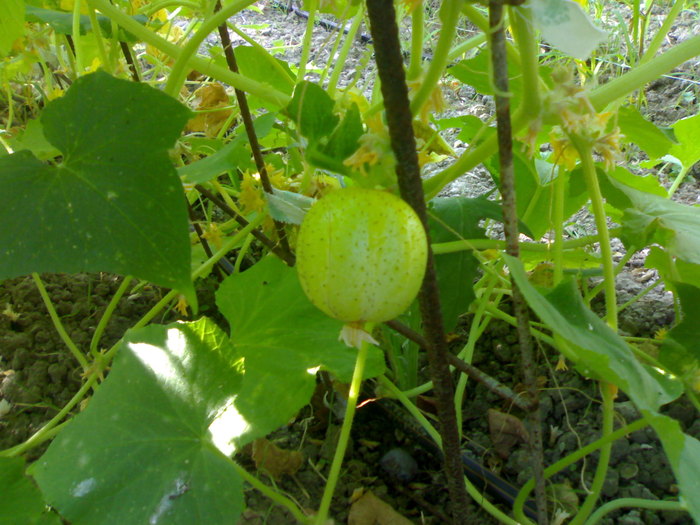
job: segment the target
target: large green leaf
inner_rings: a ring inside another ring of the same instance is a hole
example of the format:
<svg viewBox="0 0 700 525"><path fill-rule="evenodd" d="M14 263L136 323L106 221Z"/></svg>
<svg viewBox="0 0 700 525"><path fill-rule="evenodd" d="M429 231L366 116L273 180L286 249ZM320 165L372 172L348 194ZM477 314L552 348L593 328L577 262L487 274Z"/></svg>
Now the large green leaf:
<svg viewBox="0 0 700 525"><path fill-rule="evenodd" d="M626 392L639 408L654 410L678 397L680 393L677 382L670 390L667 385L659 383L646 367L639 363L625 341L613 331L586 306L580 296L574 280L569 278L555 288L541 293L531 285L520 261L504 254L510 271L530 306L544 323L574 347L574 354L567 353L566 357L572 360L585 374L616 385Z"/></svg>
<svg viewBox="0 0 700 525"><path fill-rule="evenodd" d="M320 367L333 373L340 381L349 382L355 365L356 350L345 346L337 340L343 323L325 316L311 304L302 291L295 271L274 258L268 257L249 270L229 277L221 285L217 293L217 304L231 326L231 339L238 351L245 359L245 374L237 407L248 420L255 420L257 427L249 430L243 442L274 430L294 416L309 401L315 386L315 370ZM364 377L372 377L382 373L384 369L383 356L377 348L371 347Z"/></svg>
<svg viewBox="0 0 700 525"><path fill-rule="evenodd" d="M651 122L645 119L636 107L632 106L626 106L619 109L618 114L618 124L622 132L627 140L635 144L645 152L651 159L658 159L664 156L669 150L673 143L667 134Z"/></svg>
<svg viewBox="0 0 700 525"><path fill-rule="evenodd" d="M700 142L697 137L700 136L700 112L694 116L679 120L672 127L677 143L672 146L669 151L670 155L678 159L686 170L690 169L694 164L700 161Z"/></svg>
<svg viewBox="0 0 700 525"><path fill-rule="evenodd" d="M206 524L235 524L243 506L242 482L228 458L234 449L232 440L241 433L247 424L234 405L241 380L243 362L222 331L206 318L199 321L165 326L153 325L126 333L109 375L86 407L54 441L31 470L49 503L75 525Z"/></svg>
<svg viewBox="0 0 700 525"><path fill-rule="evenodd" d="M449 242L464 239L485 239L485 231L478 226L481 219L495 215L500 215L500 208L497 203L484 197L471 198L463 197L437 198L431 201L429 226L431 241L436 243ZM470 250L436 255L435 260L443 316L446 330L450 331L455 329L460 315L464 314L475 297L473 286L479 267L479 262Z"/></svg>
<svg viewBox="0 0 700 525"><path fill-rule="evenodd" d="M161 92L146 85L115 79L102 71L78 79L65 96L48 104L41 118L45 138L63 153L62 162L56 165L42 163L26 150L0 159L0 193L6 197L0 213L0 279L36 272L63 272L102 271L132 275L186 293L191 302L196 300L190 276L190 249L187 212L183 189L168 156L168 151L191 114L189 110Z"/></svg>
<svg viewBox="0 0 700 525"><path fill-rule="evenodd" d="M700 490L700 442L682 432L678 423L672 419L657 413L660 406L678 397L683 392L680 382L654 373L653 369L641 365L634 357L626 343L590 310L584 304L573 281L567 280L552 290L542 293L530 284L521 262L513 257L504 255L510 271L530 306L545 324L569 343L570 349L560 348L583 372L596 378L619 386L633 401L657 432L676 476L683 498L695 520L700 520L700 500L696 497Z"/></svg>
<svg viewBox="0 0 700 525"><path fill-rule="evenodd" d="M622 218L623 234L623 240L629 245L642 247L652 243L656 243L666 248L671 254L691 263L700 264L700 208L681 204L664 197L636 189L610 177L611 184L629 199L630 207L624 210L624 214Z"/></svg>
<svg viewBox="0 0 700 525"><path fill-rule="evenodd" d="M296 86L293 97L285 111L297 125L299 133L311 142L317 142L331 135L339 122L339 118L333 111L335 103L327 92L317 85L307 81L303 81Z"/></svg>
<svg viewBox="0 0 700 525"><path fill-rule="evenodd" d="M8 54L11 49L14 42L24 34L24 0L4 0L0 5L0 56Z"/></svg>
<svg viewBox="0 0 700 525"><path fill-rule="evenodd" d="M12 458L0 457L0 498L0 525L31 524L37 523L44 509L44 503L40 492L30 479L24 475L24 468L25 462L23 458Z"/></svg>
<svg viewBox="0 0 700 525"><path fill-rule="evenodd" d="M680 300L683 314L683 319L667 333L660 350L659 359L672 373L680 377L693 387L700 383L700 322L700 288L685 283L675 282L674 287Z"/></svg>

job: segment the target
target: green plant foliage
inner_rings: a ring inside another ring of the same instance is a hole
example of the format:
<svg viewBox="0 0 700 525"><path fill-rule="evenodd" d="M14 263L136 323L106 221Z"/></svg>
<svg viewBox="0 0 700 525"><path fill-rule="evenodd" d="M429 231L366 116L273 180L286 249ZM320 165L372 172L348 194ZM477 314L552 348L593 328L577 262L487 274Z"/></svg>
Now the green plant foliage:
<svg viewBox="0 0 700 525"><path fill-rule="evenodd" d="M472 87L481 94L493 96L495 92L493 83L491 79L491 57L489 49L484 49L473 58L462 60L447 70L450 74L463 83ZM513 94L512 103L514 107L518 107L522 92L522 78L520 68L511 61L508 65L509 89Z"/></svg>
<svg viewBox="0 0 700 525"><path fill-rule="evenodd" d="M57 33L69 35L73 35L73 28L72 13L62 11L46 9L39 7L28 5L26 7L26 17L29 22L36 22L45 23L52 27ZM102 33L109 37L112 35L112 24L110 18L98 14L97 19ZM86 15L81 15L79 21L79 28L80 34L87 34L93 30L90 18ZM130 33L120 30L117 37L121 40L132 42L137 39ZM131 17L137 22L144 25L148 22L148 18L143 15L138 15Z"/></svg>
<svg viewBox="0 0 700 525"><path fill-rule="evenodd" d="M288 421L309 401L315 386L315 370L319 367L330 372L342 382L349 382L355 365L356 351L337 341L343 324L326 316L310 303L302 291L295 271L272 257L268 257L246 272L231 276L222 283L217 293L217 305L230 324L232 342L241 356L245 358L245 372L237 406L247 419L256 421L256 426L237 438L238 442L247 441L266 434ZM373 346L369 351L364 377L374 377L384 372L383 354Z"/></svg>
<svg viewBox="0 0 700 525"><path fill-rule="evenodd" d="M700 160L700 141L697 140L700 135L700 113L693 116L677 121L672 127L676 141L671 147L668 154L679 160L684 169L688 170Z"/></svg>
<svg viewBox="0 0 700 525"><path fill-rule="evenodd" d="M477 225L482 218L500 216L501 211L498 204L483 197L473 198L457 197L455 198L436 198L431 201L430 228L431 241L437 243L455 241L462 239L486 239L484 230ZM460 315L467 311L475 296L472 284L475 280L479 267L479 261L471 251L459 251L459 252L435 255L435 263L443 308L442 312L446 331L454 330Z"/></svg>
<svg viewBox="0 0 700 525"><path fill-rule="evenodd" d="M329 137L339 122L339 117L333 112L335 103L324 89L313 83L306 81L299 83L296 87L291 101L286 109L287 113L297 125L299 133L311 143L318 142L324 138Z"/></svg>
<svg viewBox="0 0 700 525"><path fill-rule="evenodd" d="M613 331L583 303L575 283L572 279L567 279L555 288L544 293L540 293L529 283L521 262L506 255L506 261L513 277L523 292L528 303L538 316L544 322L556 333L571 344L574 349L573 353L567 351L567 348L559 348L585 375L614 384L627 393L635 402L639 408L655 411L662 405L675 399L683 392L677 382L669 385L661 384L653 374L636 359L625 341Z"/></svg>
<svg viewBox="0 0 700 525"><path fill-rule="evenodd" d="M687 284L678 282L673 284L680 300L683 313L683 319L667 333L663 340L658 360L673 373L687 382L696 391L700 385L700 325L693 315L700 311L700 288Z"/></svg>
<svg viewBox="0 0 700 525"><path fill-rule="evenodd" d="M10 51L14 42L24 34L24 0L4 0L0 6L0 56L7 55Z"/></svg>
<svg viewBox="0 0 700 525"><path fill-rule="evenodd" d="M665 132L649 121L644 118L636 107L632 106L623 106L618 111L618 124L626 139L634 143L642 149L651 159L658 159L666 155L673 144L668 132Z"/></svg>
<svg viewBox="0 0 700 525"><path fill-rule="evenodd" d="M199 160L178 168L177 171L184 183L199 184L206 182L221 174L234 169L244 169L246 162L254 167L250 157L249 142L242 125L234 131L235 137L229 142L214 153ZM264 138L271 130L277 116L273 113L267 113L256 119L253 124L258 139Z"/></svg>
<svg viewBox="0 0 700 525"><path fill-rule="evenodd" d="M243 505L242 482L228 458L234 449L232 440L241 434L248 423L237 410L235 401L241 385L243 361L224 333L209 320L204 318L196 322L163 326L155 325L127 332L111 372L87 407L51 445L42 458L32 466L32 472L47 500L75 525L103 524L138 525L146 523L190 524L197 523L235 523Z"/></svg>
<svg viewBox="0 0 700 525"><path fill-rule="evenodd" d="M0 264L0 279L38 272L106 271L139 277L160 285L178 289L195 305L196 299L190 277L190 250L184 193L167 154L191 112L162 93L147 86L115 79L102 72L80 78L66 94L46 107L41 120L47 140L64 154L59 165L44 164L26 150L0 159L0 193L14 196L0 212L0 223L14 226L0 230L0 244L3 255Z"/></svg>
<svg viewBox="0 0 700 525"><path fill-rule="evenodd" d="M25 463L23 458L10 458L0 457L0 492L2 496L0 500L0 525L7 525L23 524L30 525L36 524L40 518L44 509L44 503L41 493L31 480L24 475Z"/></svg>
<svg viewBox="0 0 700 525"><path fill-rule="evenodd" d="M43 128L40 119L33 119L28 121L26 127L19 137L9 141L15 151L25 150L29 150L39 159L43 161L52 159L60 155L60 151L48 142L44 135Z"/></svg>
<svg viewBox="0 0 700 525"><path fill-rule="evenodd" d="M653 375L650 367L643 366L635 358L626 343L601 320L584 305L573 281L567 280L555 288L542 294L529 283L522 265L517 259L506 255L505 258L511 273L532 309L553 331L567 341L570 346L559 348L584 374L618 386L632 399L658 433L678 480L680 489L692 515L696 520L700 518L700 502L694 501L700 482L700 442L682 432L678 423L669 417L658 414L658 408L682 395L683 389L678 380L662 379L658 374ZM697 302L697 290L693 299Z"/></svg>
<svg viewBox="0 0 700 525"><path fill-rule="evenodd" d="M240 72L249 78L270 86L286 95L291 95L294 90L296 77L290 69L287 63L273 56L263 48L259 46L240 46L235 48L236 61ZM254 97L249 97L250 103L253 108L263 107L269 111L278 111L282 108L267 101Z"/></svg>
<svg viewBox="0 0 700 525"><path fill-rule="evenodd" d="M623 224L623 239L628 245L637 246L645 246L652 243L656 243L666 248L671 254L691 263L700 264L700 209L675 202L663 197L635 189L610 177L611 184L624 193L631 203L631 207L624 209Z"/></svg>

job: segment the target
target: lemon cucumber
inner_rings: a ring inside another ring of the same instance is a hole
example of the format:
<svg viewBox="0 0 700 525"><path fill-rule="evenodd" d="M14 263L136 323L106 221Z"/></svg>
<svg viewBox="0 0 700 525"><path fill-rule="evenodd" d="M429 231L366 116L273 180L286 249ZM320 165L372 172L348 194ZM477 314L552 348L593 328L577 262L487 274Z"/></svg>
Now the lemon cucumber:
<svg viewBox="0 0 700 525"><path fill-rule="evenodd" d="M393 319L408 308L420 289L427 261L427 243L425 231L418 217L410 206L400 198L384 191L358 188L347 188L332 192L315 203L305 217L300 228L297 243L297 269L302 288L312 303L329 316L349 324L378 323Z"/></svg>

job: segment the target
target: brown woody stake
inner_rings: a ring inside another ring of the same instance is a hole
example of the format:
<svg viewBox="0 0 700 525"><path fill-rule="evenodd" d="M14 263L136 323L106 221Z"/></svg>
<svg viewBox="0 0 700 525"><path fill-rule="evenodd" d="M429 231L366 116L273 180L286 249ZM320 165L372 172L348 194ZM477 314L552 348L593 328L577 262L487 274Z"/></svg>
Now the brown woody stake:
<svg viewBox="0 0 700 525"><path fill-rule="evenodd" d="M397 160L396 172L401 196L415 209L428 233L428 218L420 174L408 94L393 0L367 0L367 6L384 104L392 148ZM455 523L467 523L471 520L467 518L469 498L465 487L459 435L453 400L454 388L447 358L448 350L445 337L437 282L432 252L429 248L426 273L418 299L427 343L426 347L436 399L443 449L445 456L445 470L452 506L452 518Z"/></svg>

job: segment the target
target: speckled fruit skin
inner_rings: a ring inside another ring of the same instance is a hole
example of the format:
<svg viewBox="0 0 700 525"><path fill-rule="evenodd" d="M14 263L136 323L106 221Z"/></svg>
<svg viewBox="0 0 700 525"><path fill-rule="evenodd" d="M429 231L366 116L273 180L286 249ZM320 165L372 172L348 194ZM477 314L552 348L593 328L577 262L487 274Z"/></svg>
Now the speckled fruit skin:
<svg viewBox="0 0 700 525"><path fill-rule="evenodd" d="M297 268L302 288L313 304L329 316L347 323L382 322L393 319L407 309L417 294L423 279L427 258L427 242L424 229L418 217L409 205L397 196L383 191L357 188L348 188L332 192L315 203L307 214L300 228L297 243Z"/></svg>

